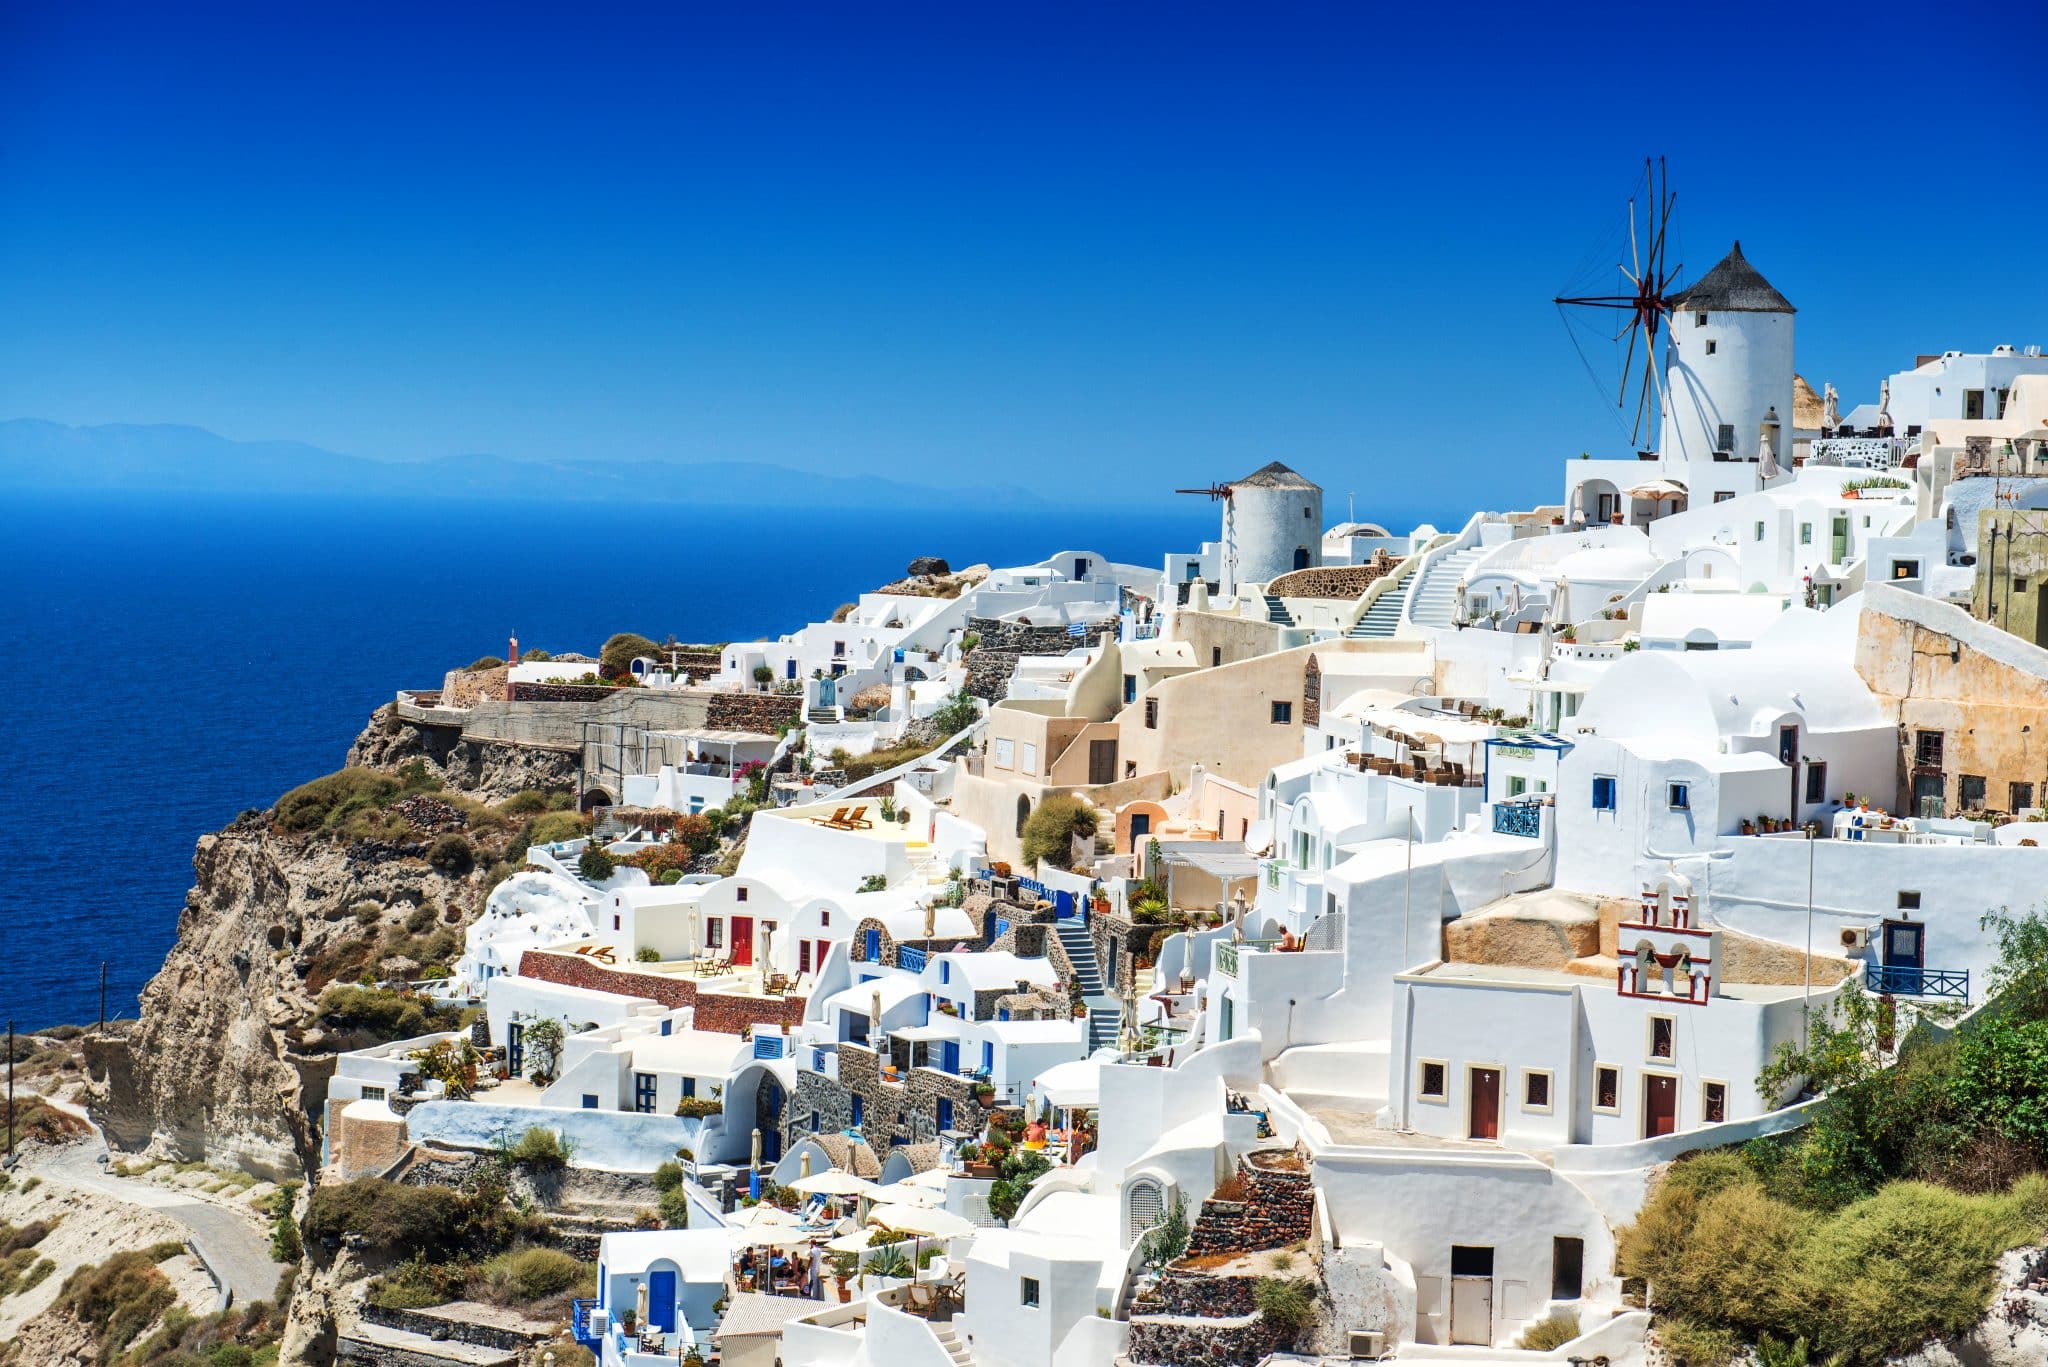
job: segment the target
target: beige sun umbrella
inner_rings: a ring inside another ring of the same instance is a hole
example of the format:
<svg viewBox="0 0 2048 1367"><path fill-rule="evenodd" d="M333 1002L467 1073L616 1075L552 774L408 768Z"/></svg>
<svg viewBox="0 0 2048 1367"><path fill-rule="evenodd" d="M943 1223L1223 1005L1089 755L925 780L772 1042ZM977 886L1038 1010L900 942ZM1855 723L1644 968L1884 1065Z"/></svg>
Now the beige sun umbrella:
<svg viewBox="0 0 2048 1367"><path fill-rule="evenodd" d="M846 1171L834 1168L812 1176L804 1177L791 1184L792 1190L808 1195L881 1197L886 1189Z"/></svg>
<svg viewBox="0 0 2048 1367"><path fill-rule="evenodd" d="M795 1215L776 1206L763 1203L735 1212L727 1223L732 1227L790 1226L799 1223Z"/></svg>
<svg viewBox="0 0 2048 1367"><path fill-rule="evenodd" d="M899 1232L932 1237L950 1237L972 1233L976 1227L963 1217L941 1209L930 1209L897 1203L876 1206L869 1213L869 1222Z"/></svg>
<svg viewBox="0 0 2048 1367"><path fill-rule="evenodd" d="M883 1205L898 1204L921 1206L935 1206L943 1203L943 1192L928 1185L908 1185L907 1180L884 1186L871 1186L867 1194Z"/></svg>

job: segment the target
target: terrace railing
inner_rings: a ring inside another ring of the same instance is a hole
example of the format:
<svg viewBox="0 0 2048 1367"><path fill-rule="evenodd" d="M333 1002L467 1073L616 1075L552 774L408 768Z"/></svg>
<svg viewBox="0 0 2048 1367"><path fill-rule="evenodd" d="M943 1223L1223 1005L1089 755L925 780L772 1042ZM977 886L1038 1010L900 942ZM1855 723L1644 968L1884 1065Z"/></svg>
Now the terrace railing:
<svg viewBox="0 0 2048 1367"><path fill-rule="evenodd" d="M1883 994L1950 998L1967 1001L1969 995L1967 970L1939 970L1902 966L1873 966L1868 968L1868 982L1873 989Z"/></svg>
<svg viewBox="0 0 2048 1367"><path fill-rule="evenodd" d="M922 972L927 964L927 949L921 946L902 945L897 948L897 967L912 972Z"/></svg>
<svg viewBox="0 0 2048 1367"><path fill-rule="evenodd" d="M1509 801L1496 803L1493 808L1493 829L1494 833L1531 838L1540 838L1542 804L1538 802Z"/></svg>

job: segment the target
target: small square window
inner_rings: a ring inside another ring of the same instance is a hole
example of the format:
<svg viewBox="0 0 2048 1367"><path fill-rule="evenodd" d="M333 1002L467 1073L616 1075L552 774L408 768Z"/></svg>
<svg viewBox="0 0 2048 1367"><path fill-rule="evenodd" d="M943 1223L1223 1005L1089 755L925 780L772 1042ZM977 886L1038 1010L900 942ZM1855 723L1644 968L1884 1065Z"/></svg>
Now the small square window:
<svg viewBox="0 0 2048 1367"><path fill-rule="evenodd" d="M1611 811L1616 810L1616 780L1611 776L1596 776L1592 782L1592 806L1594 810Z"/></svg>
<svg viewBox="0 0 2048 1367"><path fill-rule="evenodd" d="M1020 1278L1020 1304L1029 1307L1038 1307L1040 1303L1040 1283L1036 1278Z"/></svg>
<svg viewBox="0 0 2048 1367"><path fill-rule="evenodd" d="M1419 1065L1418 1084L1418 1094L1425 1099L1441 1100L1445 1098L1447 1070L1445 1063L1438 1061L1424 1061Z"/></svg>
<svg viewBox="0 0 2048 1367"><path fill-rule="evenodd" d="M1963 809L1967 811L1982 810L1985 806L1987 787L1986 779L1980 775L1962 774L1959 779L1959 800Z"/></svg>
<svg viewBox="0 0 2048 1367"><path fill-rule="evenodd" d="M747 902L749 899L749 889L745 886L741 886L736 889L736 901L741 902Z"/></svg>
<svg viewBox="0 0 2048 1367"><path fill-rule="evenodd" d="M1799 524L1799 545L1812 545L1813 533L1813 525L1809 522Z"/></svg>
<svg viewBox="0 0 2048 1367"><path fill-rule="evenodd" d="M1712 355L1716 354L1717 348L1717 341L1710 339L1705 342L1705 355Z"/></svg>
<svg viewBox="0 0 2048 1367"><path fill-rule="evenodd" d="M1523 1106L1527 1111L1548 1112L1551 1108L1551 1095L1552 1075L1549 1071L1526 1070L1523 1075L1523 1087L1524 1091Z"/></svg>
<svg viewBox="0 0 2048 1367"><path fill-rule="evenodd" d="M1694 314L1695 320L1695 326L1705 326L1708 321L1709 314L1703 311L1699 311Z"/></svg>
<svg viewBox="0 0 2048 1367"><path fill-rule="evenodd" d="M1595 1092L1594 1109L1606 1112L1619 1112L1620 1071L1616 1066L1598 1065L1595 1071Z"/></svg>
<svg viewBox="0 0 2048 1367"><path fill-rule="evenodd" d="M2013 591L2017 593L2026 593L2028 586L2028 582L2027 577L2014 577L2012 584Z"/></svg>
<svg viewBox="0 0 2048 1367"><path fill-rule="evenodd" d="M1144 704L1144 726L1149 729L1156 729L1158 721L1158 699L1147 697Z"/></svg>
<svg viewBox="0 0 2048 1367"><path fill-rule="evenodd" d="M2010 811L2014 813L2031 810L2034 806L2034 785L2030 782L2013 782L2010 786Z"/></svg>
<svg viewBox="0 0 2048 1367"><path fill-rule="evenodd" d="M1685 783L1674 782L1669 784L1667 798L1669 808L1674 811L1689 811L1689 786Z"/></svg>
<svg viewBox="0 0 2048 1367"><path fill-rule="evenodd" d="M1727 1087L1725 1083L1709 1081L1704 1083L1702 1089L1702 1118L1705 1123L1720 1123L1726 1120Z"/></svg>
<svg viewBox="0 0 2048 1367"><path fill-rule="evenodd" d="M1897 909L1902 910L1919 910L1921 906L1921 893L1917 891L1902 891L1897 894Z"/></svg>
<svg viewBox="0 0 2048 1367"><path fill-rule="evenodd" d="M1291 724L1292 714L1292 703L1288 701L1275 701L1270 704L1270 719L1272 724L1279 725Z"/></svg>
<svg viewBox="0 0 2048 1367"><path fill-rule="evenodd" d="M820 909L819 923L821 927L829 927L831 923L830 918L831 913L829 909Z"/></svg>
<svg viewBox="0 0 2048 1367"><path fill-rule="evenodd" d="M1675 1018L1667 1016L1651 1016L1650 1020L1649 1041L1649 1057L1660 1060L1672 1060L1675 1056Z"/></svg>

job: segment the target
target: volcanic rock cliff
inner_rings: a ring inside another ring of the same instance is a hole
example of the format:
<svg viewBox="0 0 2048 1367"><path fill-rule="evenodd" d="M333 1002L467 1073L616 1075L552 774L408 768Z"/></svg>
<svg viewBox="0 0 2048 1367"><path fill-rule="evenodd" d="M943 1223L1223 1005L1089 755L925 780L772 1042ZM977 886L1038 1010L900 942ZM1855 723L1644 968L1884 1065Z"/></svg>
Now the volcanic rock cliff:
<svg viewBox="0 0 2048 1367"><path fill-rule="evenodd" d="M139 1022L126 1036L94 1043L89 1055L97 1117L116 1146L236 1167L277 1180L297 1176L318 1165L317 1121L337 1052L358 1043L319 1017L320 994L331 983L407 976L420 966L408 954L459 955L461 928L479 911L498 865L521 835L520 822L484 807L526 791L560 795L574 784L574 756L554 751L473 742L405 724L387 707L377 713L349 751L348 765L400 780L415 794L386 803L355 820L294 832L279 822L276 811L248 811L224 830L200 838L194 858L195 879L164 966L144 990Z"/></svg>

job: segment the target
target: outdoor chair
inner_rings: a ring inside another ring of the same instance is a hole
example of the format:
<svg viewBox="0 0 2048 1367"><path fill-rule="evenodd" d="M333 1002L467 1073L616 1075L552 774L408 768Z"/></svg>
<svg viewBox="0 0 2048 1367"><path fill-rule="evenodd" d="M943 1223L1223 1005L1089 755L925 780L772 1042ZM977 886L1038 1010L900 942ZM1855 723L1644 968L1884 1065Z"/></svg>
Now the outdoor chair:
<svg viewBox="0 0 2048 1367"><path fill-rule="evenodd" d="M855 810L850 808L839 808L829 817L814 817L810 819L812 823L833 827L843 826L847 822L849 812Z"/></svg>

